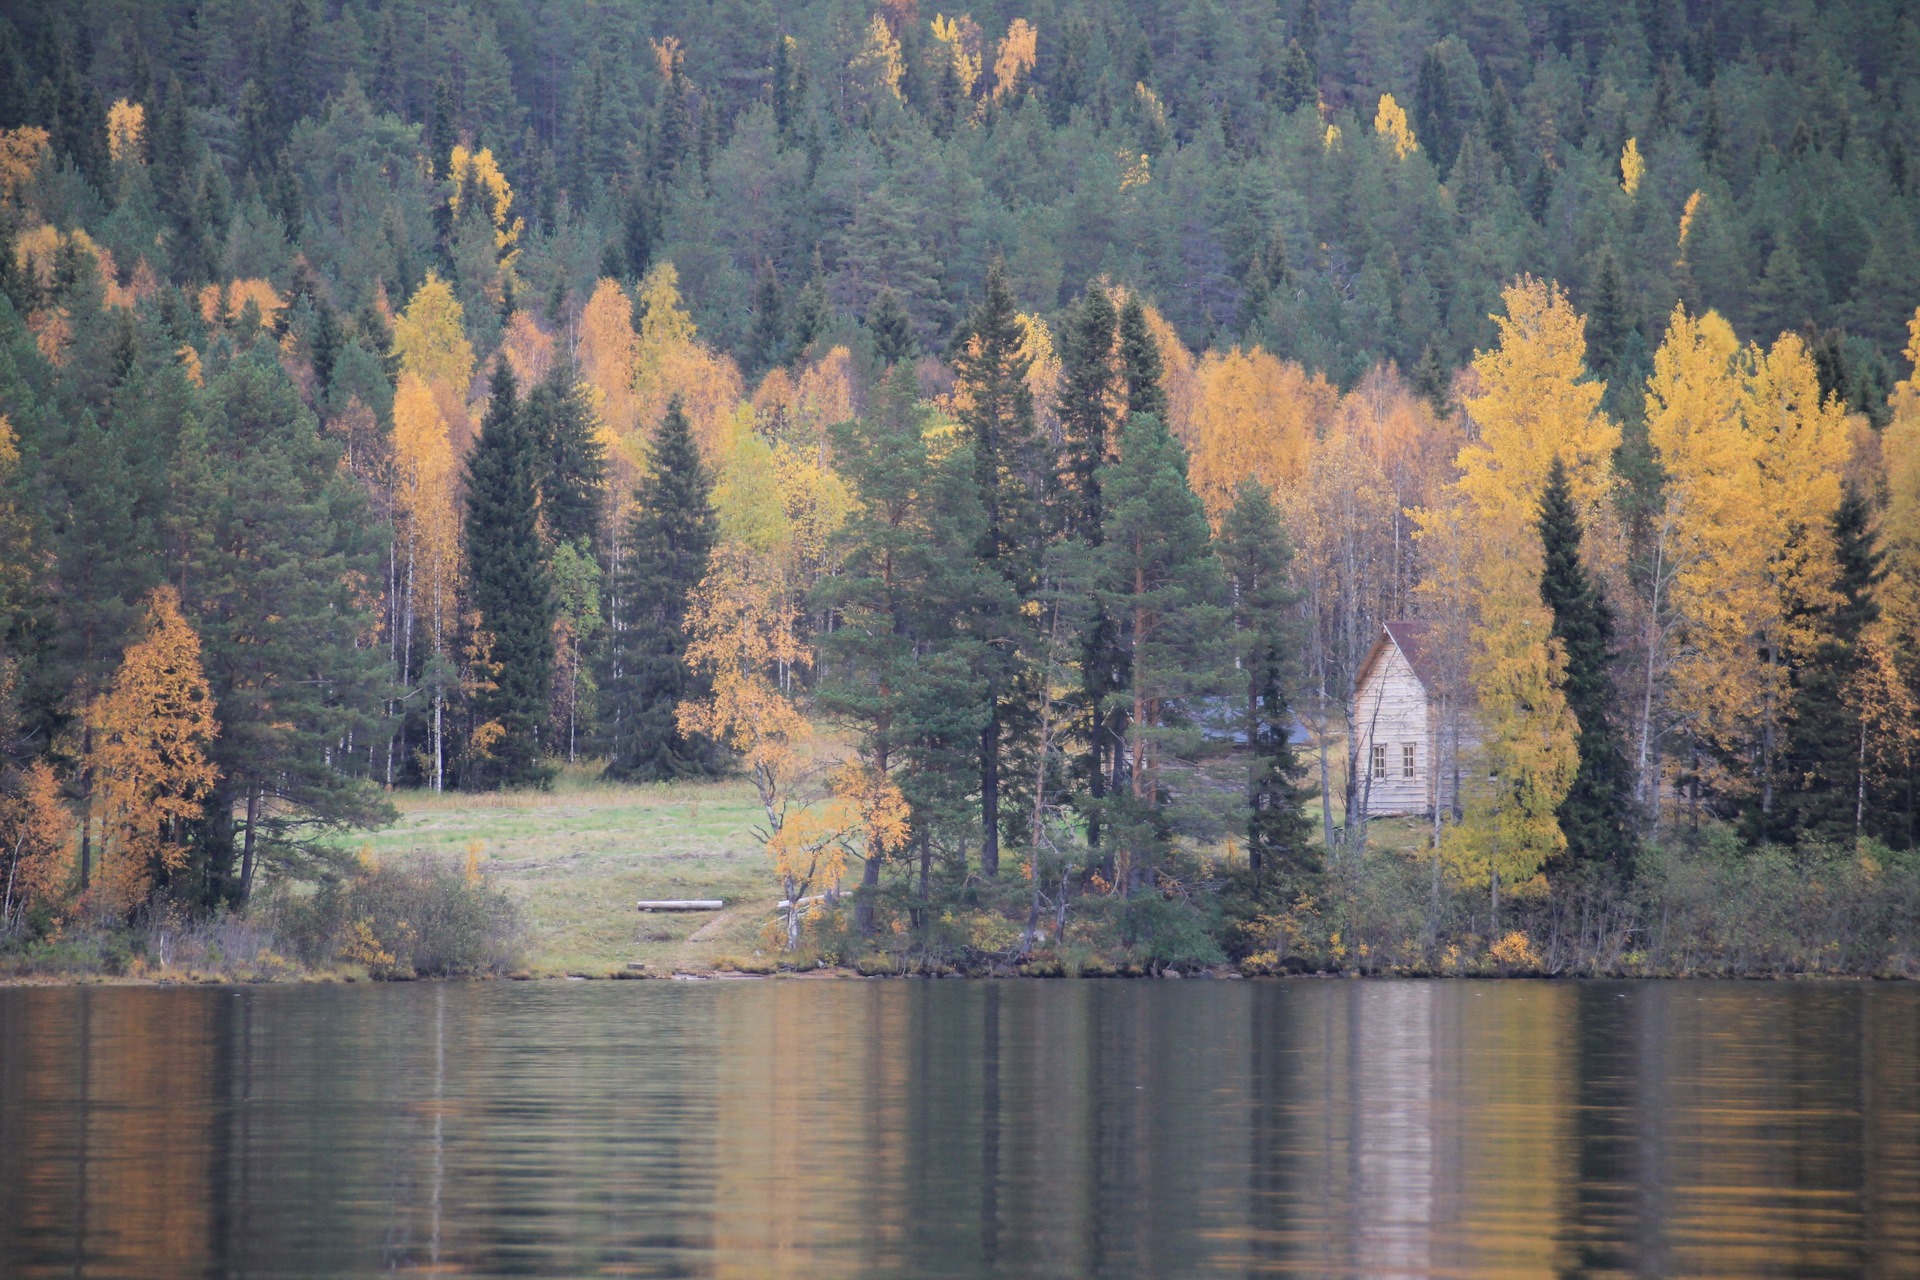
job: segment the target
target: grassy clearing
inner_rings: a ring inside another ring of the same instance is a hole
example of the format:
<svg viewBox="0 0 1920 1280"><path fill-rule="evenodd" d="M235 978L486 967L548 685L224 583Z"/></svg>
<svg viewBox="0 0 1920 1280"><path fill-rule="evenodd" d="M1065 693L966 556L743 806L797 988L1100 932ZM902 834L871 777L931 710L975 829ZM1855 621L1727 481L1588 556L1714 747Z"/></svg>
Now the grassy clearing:
<svg viewBox="0 0 1920 1280"><path fill-rule="evenodd" d="M550 791L485 794L396 793L399 822L359 838L376 859L425 851L458 858L475 855L482 871L522 901L531 937L530 969L537 974L604 973L638 960L655 969L705 965L717 956L749 954L763 946L762 933L779 897L764 854L751 834L759 815L751 787L743 781L626 786L596 781L597 768L564 770ZM720 897L728 903L725 913L641 914L633 906L638 899Z"/></svg>

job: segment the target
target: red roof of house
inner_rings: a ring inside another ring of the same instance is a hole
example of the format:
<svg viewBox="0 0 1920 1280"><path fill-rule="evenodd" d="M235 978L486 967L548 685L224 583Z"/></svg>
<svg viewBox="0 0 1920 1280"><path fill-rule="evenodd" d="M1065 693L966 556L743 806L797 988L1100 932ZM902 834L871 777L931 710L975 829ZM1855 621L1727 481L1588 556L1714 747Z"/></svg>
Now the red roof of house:
<svg viewBox="0 0 1920 1280"><path fill-rule="evenodd" d="M1389 642L1399 650L1430 696L1435 695L1438 673L1436 660L1429 645L1430 623L1418 620L1397 620L1383 623L1383 632L1362 666L1356 681L1356 688L1368 679L1374 666Z"/></svg>
<svg viewBox="0 0 1920 1280"><path fill-rule="evenodd" d="M1437 660L1429 645L1431 625L1423 620L1400 620L1383 623L1384 629L1407 659L1416 676L1430 692L1434 691L1439 676Z"/></svg>

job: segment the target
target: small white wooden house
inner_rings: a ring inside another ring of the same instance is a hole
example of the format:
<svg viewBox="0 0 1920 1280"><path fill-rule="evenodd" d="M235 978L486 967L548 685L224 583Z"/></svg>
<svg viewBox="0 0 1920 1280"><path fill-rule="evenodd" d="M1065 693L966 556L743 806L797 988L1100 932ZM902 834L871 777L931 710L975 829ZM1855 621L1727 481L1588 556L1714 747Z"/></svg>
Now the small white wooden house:
<svg viewBox="0 0 1920 1280"><path fill-rule="evenodd" d="M1429 623L1418 621L1385 622L1356 679L1355 717L1359 771L1356 793L1368 816L1432 814L1437 797L1450 805L1457 784L1448 754L1443 751L1437 663L1429 642Z"/></svg>

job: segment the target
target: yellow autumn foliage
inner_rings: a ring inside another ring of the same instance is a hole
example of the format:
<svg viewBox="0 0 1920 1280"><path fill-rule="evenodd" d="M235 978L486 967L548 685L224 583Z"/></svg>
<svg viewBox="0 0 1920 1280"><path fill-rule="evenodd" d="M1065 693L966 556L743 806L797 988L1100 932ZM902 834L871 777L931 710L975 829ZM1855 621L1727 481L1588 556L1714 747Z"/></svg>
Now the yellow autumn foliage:
<svg viewBox="0 0 1920 1280"><path fill-rule="evenodd" d="M1321 374L1308 375L1298 363L1281 360L1257 346L1250 350L1208 351L1192 374L1193 388L1184 410L1181 435L1191 434L1193 451L1189 480L1205 504L1210 518L1216 520L1232 503L1241 481L1253 477L1275 493L1303 478L1315 437L1335 414L1339 393Z"/></svg>
<svg viewBox="0 0 1920 1280"><path fill-rule="evenodd" d="M1636 195L1644 176L1646 165L1637 145L1637 139L1629 138L1624 145L1620 159L1620 166L1622 178L1622 189L1627 196L1632 197Z"/></svg>
<svg viewBox="0 0 1920 1280"><path fill-rule="evenodd" d="M946 47L955 69L963 97L970 97L982 71L982 34L978 24L969 16L963 14L953 19L937 13L931 27L934 38Z"/></svg>
<svg viewBox="0 0 1920 1280"><path fill-rule="evenodd" d="M470 196L486 199L490 219L495 229L496 246L502 256L502 264L507 265L511 257L509 250L524 228L524 219L511 217L512 189L489 148L472 152L457 143L451 150L449 175L454 188L448 200L456 221L462 212L461 202Z"/></svg>
<svg viewBox="0 0 1920 1280"><path fill-rule="evenodd" d="M0 198L11 201L22 187L31 181L48 152L50 135L46 129L36 126L24 126L8 130L0 130Z"/></svg>
<svg viewBox="0 0 1920 1280"><path fill-rule="evenodd" d="M1374 121L1374 131L1389 140L1398 159L1404 159L1418 149L1417 139L1409 122L1406 110L1388 93L1381 96Z"/></svg>
<svg viewBox="0 0 1920 1280"><path fill-rule="evenodd" d="M1459 477L1441 497L1455 517L1421 512L1423 538L1453 537L1455 546L1434 549L1433 561L1459 576L1451 590L1469 611L1472 652L1468 670L1478 705L1485 784L1466 787L1465 817L1443 840L1440 854L1461 884L1515 884L1529 879L1566 845L1555 814L1577 770L1576 723L1558 687L1564 673L1564 653L1551 637L1552 615L1539 596L1544 554L1536 521L1547 475L1556 456L1566 465L1572 498L1586 528L1602 527L1613 482L1611 460L1620 432L1598 408L1604 385L1586 380L1584 323L1557 286L1525 276L1503 292L1506 313L1494 316L1501 341L1474 358L1477 389L1464 403L1479 436L1458 454ZM1605 558L1605 539L1593 539L1596 558Z"/></svg>
<svg viewBox="0 0 1920 1280"><path fill-rule="evenodd" d="M1015 18L1009 25L1008 32L998 45L994 69L995 82L992 92L993 98L998 99L1014 90L1033 70L1037 61L1038 30L1026 18Z"/></svg>
<svg viewBox="0 0 1920 1280"><path fill-rule="evenodd" d="M140 158L145 133L145 111L142 105L123 98L115 101L109 108L107 121L110 158L115 162Z"/></svg>

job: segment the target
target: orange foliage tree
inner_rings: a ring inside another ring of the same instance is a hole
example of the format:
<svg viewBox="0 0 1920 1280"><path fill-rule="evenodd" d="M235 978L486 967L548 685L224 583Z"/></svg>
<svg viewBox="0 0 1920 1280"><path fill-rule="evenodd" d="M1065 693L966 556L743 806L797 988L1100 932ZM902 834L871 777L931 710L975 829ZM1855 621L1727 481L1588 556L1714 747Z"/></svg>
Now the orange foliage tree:
<svg viewBox="0 0 1920 1280"><path fill-rule="evenodd" d="M0 867L5 890L0 890L0 931L4 931L15 916L36 905L51 905L65 889L71 872L71 817L61 800L59 782L50 765L43 760L33 762L0 785Z"/></svg>
<svg viewBox="0 0 1920 1280"><path fill-rule="evenodd" d="M185 823L198 816L219 775L203 750L217 733L214 702L200 662L201 640L181 613L178 595L171 586L161 586L150 594L143 638L129 646L109 689L89 709L92 748L88 762L100 811L100 867L92 892L101 911L121 916L140 902L161 878L186 867Z"/></svg>

